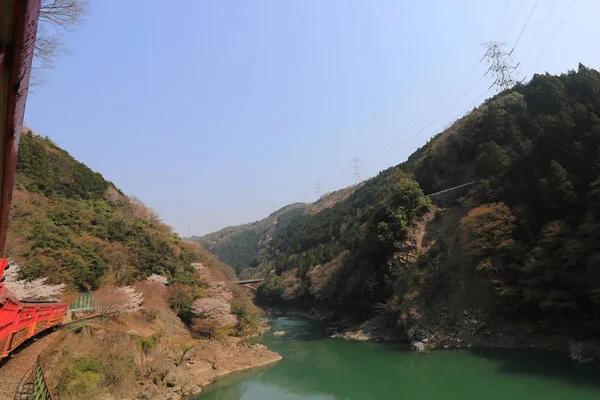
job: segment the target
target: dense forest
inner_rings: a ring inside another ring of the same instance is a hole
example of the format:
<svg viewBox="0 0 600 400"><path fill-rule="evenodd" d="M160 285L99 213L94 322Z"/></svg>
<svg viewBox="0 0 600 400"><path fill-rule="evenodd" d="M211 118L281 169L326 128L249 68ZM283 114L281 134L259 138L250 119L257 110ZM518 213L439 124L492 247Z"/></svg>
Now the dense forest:
<svg viewBox="0 0 600 400"><path fill-rule="evenodd" d="M192 237L192 239L197 241L215 255L221 260L234 268L238 274L248 268L252 269L258 265L265 252L260 251L262 246L269 241L273 232L277 229L286 225L294 216L303 212L307 209L308 205L301 203L294 203L281 208L262 220L252 223L238 226L228 227L201 237Z"/></svg>
<svg viewBox="0 0 600 400"><path fill-rule="evenodd" d="M578 315L598 327L598 307L600 303L600 266L597 262L600 249L598 198L600 183L600 75L598 71L580 65L579 69L559 76L535 75L529 83L500 94L462 121L453 134L447 134L443 146L436 147L433 141L425 150L426 156L415 166L415 175L423 187L435 188L441 182L450 183L471 167L479 183L473 194L481 206L472 210L461 222L461 233L465 251L496 284L497 292L515 306L533 306L555 315Z"/></svg>
<svg viewBox="0 0 600 400"><path fill-rule="evenodd" d="M276 270L260 288L257 297L263 302L343 308L368 313L379 307L401 311L417 293L415 288L431 294L450 284L458 273L453 270L458 264L495 292L497 305L507 311L527 313L549 322L567 322L579 332L600 331L600 72L580 65L578 70L559 75L536 75L526 84L520 84L493 97L429 141L405 162L382 172L359 188L345 200L321 212L296 216L285 228L276 231L268 247L268 255L258 268L264 272ZM473 179L478 182L451 204L432 204L423 194L463 183ZM451 211L461 216L450 235L430 240L431 245L417 250L421 238L431 236L428 229Z"/></svg>

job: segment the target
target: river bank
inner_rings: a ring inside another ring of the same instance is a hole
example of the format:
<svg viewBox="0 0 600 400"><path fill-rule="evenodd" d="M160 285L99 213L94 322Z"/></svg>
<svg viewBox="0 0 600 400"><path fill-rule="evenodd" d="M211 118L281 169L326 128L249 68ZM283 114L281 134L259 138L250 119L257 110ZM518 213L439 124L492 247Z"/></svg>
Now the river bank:
<svg viewBox="0 0 600 400"><path fill-rule="evenodd" d="M474 309L447 309L435 310L418 319L408 319L402 324L398 324L398 316L387 313L380 313L369 319L357 323L350 318L341 316L331 311L307 310L288 310L278 308L269 310L270 316L284 316L301 317L325 323L331 338L339 338L348 340L382 342L406 342L412 350L421 352L443 349L492 348L519 349L534 349L554 351L567 353L573 361L587 362L600 360L600 339L575 340L564 335L549 333L531 321L520 319L510 319L497 313Z"/></svg>
<svg viewBox="0 0 600 400"><path fill-rule="evenodd" d="M107 318L89 321L79 332L66 333L44 363L48 385L60 399L103 399L176 400L201 393L202 388L216 379L233 373L271 364L281 360L281 356L260 343L249 343L241 337L234 336L227 332L216 332L211 338L195 334L177 315L169 306L167 288L157 283L144 283L137 286L144 295L144 302L140 310ZM268 329L267 321L258 321L254 332L263 332Z"/></svg>
<svg viewBox="0 0 600 400"><path fill-rule="evenodd" d="M453 349L422 353L407 351L408 346L396 343L332 339L325 323L298 317L273 316L270 321L271 330L260 337L259 342L282 355L283 360L268 367L216 379L214 383L203 388L203 392L193 400L279 400L285 398L300 400L327 400L336 399L359 400L395 400L399 398L410 400L432 400L441 398L449 400L485 398L489 400L513 399L518 400L542 399L547 400L596 400L600 394L600 386L597 380L600 368L597 364L574 364L564 354L539 350L489 349Z"/></svg>
<svg viewBox="0 0 600 400"><path fill-rule="evenodd" d="M141 332L148 333L149 326L135 325L123 318L87 324L80 333L68 333L57 346L56 350L44 364L50 388L60 387L67 376L84 372L91 373L89 380L94 381L98 372L103 372L106 385L102 391L90 391L84 382L76 381L83 391L93 398L111 399L168 400L178 400L184 397L201 393L203 387L209 385L216 379L233 373L267 365L282 360L280 355L261 344L249 344L232 337L225 337L218 339L193 339L176 327L172 327L158 335L142 336ZM61 399L82 398L72 394L64 387Z"/></svg>
<svg viewBox="0 0 600 400"><path fill-rule="evenodd" d="M227 339L223 340L197 340L194 352L181 363L170 365L160 384L156 384L156 380L149 376L142 384L142 393L135 398L146 400L177 400L185 396L199 394L207 386L211 384L217 379L222 378L228 375L241 372L275 363L283 359L278 353L271 351L265 346L261 344L250 345L242 342L234 342Z"/></svg>

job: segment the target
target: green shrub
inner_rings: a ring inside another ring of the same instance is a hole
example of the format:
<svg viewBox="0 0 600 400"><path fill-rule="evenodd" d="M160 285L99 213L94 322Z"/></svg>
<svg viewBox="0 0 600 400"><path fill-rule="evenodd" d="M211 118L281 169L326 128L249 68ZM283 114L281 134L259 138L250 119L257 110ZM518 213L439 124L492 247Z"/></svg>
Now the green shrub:
<svg viewBox="0 0 600 400"><path fill-rule="evenodd" d="M139 345L141 349L144 353L149 353L157 342L157 338L155 336L152 336L148 337L140 337L138 340Z"/></svg>
<svg viewBox="0 0 600 400"><path fill-rule="evenodd" d="M103 386L105 365L97 356L82 356L84 357L71 358L63 367L58 377L57 384L55 392L61 396L77 398L98 398L104 390Z"/></svg>
<svg viewBox="0 0 600 400"><path fill-rule="evenodd" d="M254 333L258 325L258 313L255 307L248 301L244 299L236 299L232 302L231 309L231 313L235 315L238 319L238 324L235 328L234 333L238 336L243 336Z"/></svg>

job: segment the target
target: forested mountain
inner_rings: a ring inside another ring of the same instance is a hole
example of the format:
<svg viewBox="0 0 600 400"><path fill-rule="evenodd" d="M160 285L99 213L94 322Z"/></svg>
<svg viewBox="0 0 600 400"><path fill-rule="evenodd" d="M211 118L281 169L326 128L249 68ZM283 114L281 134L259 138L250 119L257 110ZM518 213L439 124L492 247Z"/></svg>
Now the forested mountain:
<svg viewBox="0 0 600 400"><path fill-rule="evenodd" d="M578 334L600 331L600 72L580 65L578 70L559 75L536 75L526 84L520 84L493 97L435 137L401 164L382 172L352 193L348 198L321 212L297 215L284 227L275 232L258 268L265 273L273 268L277 271L258 289L258 299L264 302L302 306L317 306L366 314L382 309L395 313L401 321L421 316L450 301L472 303L478 307L487 302L492 307L532 316L548 325L559 323ZM433 205L423 194L463 183L473 179L478 180L468 193L454 201L436 199Z"/></svg>
<svg viewBox="0 0 600 400"><path fill-rule="evenodd" d="M252 223L224 228L216 232L199 237L194 236L190 239L197 241L227 264L235 268L238 273L245 270L245 274L252 274L255 268L262 262L268 260L269 243L275 232L286 227L289 222L297 215L313 214L330 207L349 196L355 188L351 187L323 195L319 200L312 204L302 203L294 203L286 206L274 212L266 218Z"/></svg>
<svg viewBox="0 0 600 400"><path fill-rule="evenodd" d="M233 276L233 271L199 246L185 243L162 222L156 213L134 197L128 197L100 175L74 159L50 140L26 131L21 137L7 242L7 255L19 263L25 278L47 276L50 282L67 283L71 289L93 290L103 283L125 285L153 274L161 274L172 281L195 286L194 270L189 263L200 260Z"/></svg>
<svg viewBox="0 0 600 400"><path fill-rule="evenodd" d="M241 272L244 268L251 267L256 267L258 263L260 247L268 241L272 232L276 229L278 224L283 224L296 214L301 213L308 207L303 203L295 203L277 210L266 218L256 222L237 226L228 227L213 233L200 237L193 237L202 245L226 263L235 268L237 272Z"/></svg>

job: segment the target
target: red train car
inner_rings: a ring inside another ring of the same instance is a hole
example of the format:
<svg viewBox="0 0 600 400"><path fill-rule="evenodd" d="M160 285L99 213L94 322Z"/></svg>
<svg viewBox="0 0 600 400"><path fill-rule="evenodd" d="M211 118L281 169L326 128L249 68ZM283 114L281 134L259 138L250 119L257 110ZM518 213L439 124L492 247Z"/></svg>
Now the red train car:
<svg viewBox="0 0 600 400"><path fill-rule="evenodd" d="M23 300L19 300L9 292L4 285L0 282L0 359L6 357L15 349L26 340L50 328L62 324L67 311L67 304L55 301ZM2 274L7 264L6 259L0 259L0 274Z"/></svg>
<svg viewBox="0 0 600 400"><path fill-rule="evenodd" d="M0 0L0 256L3 256L6 238L7 225L12 195L20 135L22 129L39 13L40 0ZM66 313L66 304L54 302L18 300L1 282L8 259L0 258L0 360L27 339L62 322Z"/></svg>

